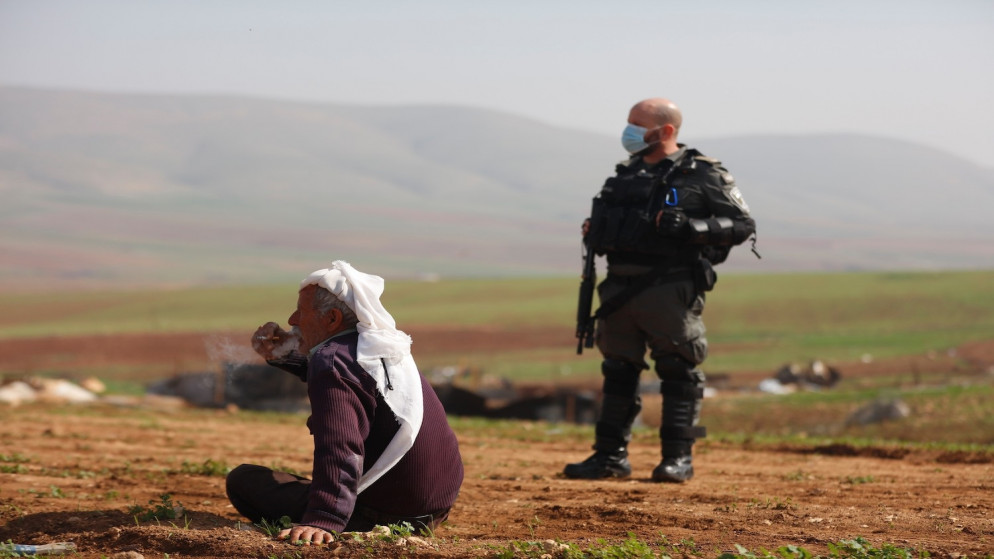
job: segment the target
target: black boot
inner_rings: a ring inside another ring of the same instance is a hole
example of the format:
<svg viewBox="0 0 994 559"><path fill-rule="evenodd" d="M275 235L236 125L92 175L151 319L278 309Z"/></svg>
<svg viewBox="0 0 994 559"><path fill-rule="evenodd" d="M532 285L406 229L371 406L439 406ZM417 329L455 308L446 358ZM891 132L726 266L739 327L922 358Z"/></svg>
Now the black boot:
<svg viewBox="0 0 994 559"><path fill-rule="evenodd" d="M605 451L599 450L582 462L566 464L563 473L566 477L574 479L599 479L611 477L624 478L631 475L631 467L627 458L628 454L625 446L611 451Z"/></svg>
<svg viewBox="0 0 994 559"><path fill-rule="evenodd" d="M631 475L631 467L628 460L627 445L631 438L631 426L641 409L641 400L639 396L627 397L605 394L601 412L601 419L597 422L595 430L596 435L594 447L595 453L582 462L567 464L563 472L566 477L576 479L599 479L611 477L623 478Z"/></svg>
<svg viewBox="0 0 994 559"><path fill-rule="evenodd" d="M652 480L659 482L684 482L690 480L694 474L692 459L692 447L696 439L706 436L705 428L696 426L699 419L701 400L697 393L702 394L703 389L697 385L691 384L671 386L678 383L663 383L663 411L660 432L663 461L652 471ZM665 384L672 384L668 388Z"/></svg>
<svg viewBox="0 0 994 559"><path fill-rule="evenodd" d="M691 448L694 440L676 440L663 442L662 447L663 460L652 472L652 481L663 482L684 482L690 480L694 474Z"/></svg>

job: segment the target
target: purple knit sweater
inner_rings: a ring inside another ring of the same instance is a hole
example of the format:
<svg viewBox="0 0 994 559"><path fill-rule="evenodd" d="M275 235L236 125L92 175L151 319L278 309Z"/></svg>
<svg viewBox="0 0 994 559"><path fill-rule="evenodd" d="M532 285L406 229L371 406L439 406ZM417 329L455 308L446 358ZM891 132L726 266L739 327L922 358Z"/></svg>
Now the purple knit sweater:
<svg viewBox="0 0 994 559"><path fill-rule="evenodd" d="M374 464L399 428L396 417L377 390L374 381L356 361L357 332L338 335L325 343L308 360L306 372L301 369L302 362L292 358L272 363L299 376L307 382L312 411L307 423L314 440L313 478L307 508L301 523L340 533L358 505L381 513L405 517L436 515L451 508L458 494L464 474L456 437L447 422L444 410L434 391L422 376L421 383L424 406L423 421L414 445L396 465L360 494L357 490L360 475Z"/></svg>

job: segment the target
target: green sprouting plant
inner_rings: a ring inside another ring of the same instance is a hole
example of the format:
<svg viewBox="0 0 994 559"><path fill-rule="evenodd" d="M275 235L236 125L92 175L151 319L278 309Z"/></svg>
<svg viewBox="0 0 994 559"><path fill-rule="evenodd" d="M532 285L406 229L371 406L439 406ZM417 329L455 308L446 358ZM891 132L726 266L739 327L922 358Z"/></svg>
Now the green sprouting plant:
<svg viewBox="0 0 994 559"><path fill-rule="evenodd" d="M277 537L283 529L288 529L292 527L292 519L288 516L284 516L272 522L265 518L262 519L260 523L256 523L255 526L261 529L265 533L271 537Z"/></svg>
<svg viewBox="0 0 994 559"><path fill-rule="evenodd" d="M397 538L407 538L415 535L415 529L409 522L405 521L398 524L392 524L388 525L391 534Z"/></svg>
<svg viewBox="0 0 994 559"><path fill-rule="evenodd" d="M198 475L223 477L230 473L231 469L224 460L218 461L209 458L200 464L191 463L185 460L183 462L180 471L182 473Z"/></svg>
<svg viewBox="0 0 994 559"><path fill-rule="evenodd" d="M433 539L436 537L434 529L430 526L423 525L416 531L419 535Z"/></svg>
<svg viewBox="0 0 994 559"><path fill-rule="evenodd" d="M873 476L859 476L855 477L851 476L847 476L842 482L851 485L858 485L866 483L873 483L875 480Z"/></svg>
<svg viewBox="0 0 994 559"><path fill-rule="evenodd" d="M557 549L551 550L547 542L527 541L514 540L508 543L506 547L488 546L494 552L492 556L498 559L514 559L518 557L524 557L530 559L537 559L552 556L564 559L581 559L586 557L583 552L571 545L554 542Z"/></svg>
<svg viewBox="0 0 994 559"><path fill-rule="evenodd" d="M680 544L683 548L687 554L696 554L696 542L691 538L685 538L680 541Z"/></svg>
<svg viewBox="0 0 994 559"><path fill-rule="evenodd" d="M0 454L0 473L13 473L18 474L23 473L27 473L28 469L23 465L31 461L30 459L22 454L18 453L14 453L12 454Z"/></svg>
<svg viewBox="0 0 994 559"><path fill-rule="evenodd" d="M593 559L614 559L618 558L633 559L655 559L656 555L650 546L644 542L638 540L634 533L628 532L628 539L620 544L609 544L602 540L598 540L599 548L590 547L584 556Z"/></svg>
<svg viewBox="0 0 994 559"><path fill-rule="evenodd" d="M828 543L829 557L839 559L926 559L931 555L926 551L917 552L884 543L879 549L874 547L865 539L860 536L852 540L842 540L836 544ZM728 552L720 554L717 559L811 559L815 557L811 552L802 547L792 545L782 546L772 551L761 548L758 552L753 552L738 544L735 544L736 552Z"/></svg>
<svg viewBox="0 0 994 559"><path fill-rule="evenodd" d="M49 495L54 498L65 498L66 496L63 490L57 486L50 484Z"/></svg>
<svg viewBox="0 0 994 559"><path fill-rule="evenodd" d="M759 552L754 553L739 544L735 544L736 552L725 552L718 556L718 559L810 559L814 556L805 549L794 545L782 546L778 548L773 552L761 548Z"/></svg>
<svg viewBox="0 0 994 559"><path fill-rule="evenodd" d="M527 523L531 537L535 538L535 531L537 527L542 523L537 515Z"/></svg>
<svg viewBox="0 0 994 559"><path fill-rule="evenodd" d="M807 480L813 478L813 476L807 473L802 470L798 470L784 475L783 478L786 481L802 481Z"/></svg>
<svg viewBox="0 0 994 559"><path fill-rule="evenodd" d="M855 559L898 559L926 558L931 555L926 551L916 553L910 550L897 547L885 542L879 549L875 548L864 538L858 537L851 540L841 540L837 545L829 543L828 548L833 556Z"/></svg>
<svg viewBox="0 0 994 559"><path fill-rule="evenodd" d="M177 518L177 509L180 505L172 503L171 494L166 493L161 495L158 502L154 500L149 500L149 506L145 507L136 504L129 508L128 513L134 517L137 525L139 521L164 520L169 520Z"/></svg>
<svg viewBox="0 0 994 559"><path fill-rule="evenodd" d="M65 469L52 469L43 467L40 472L41 475L51 477L57 477L66 478L70 476L70 472Z"/></svg>
<svg viewBox="0 0 994 559"><path fill-rule="evenodd" d="M0 558L7 559L5 558L21 557L21 554L14 552L15 546L12 541L9 539L5 542L0 542Z"/></svg>

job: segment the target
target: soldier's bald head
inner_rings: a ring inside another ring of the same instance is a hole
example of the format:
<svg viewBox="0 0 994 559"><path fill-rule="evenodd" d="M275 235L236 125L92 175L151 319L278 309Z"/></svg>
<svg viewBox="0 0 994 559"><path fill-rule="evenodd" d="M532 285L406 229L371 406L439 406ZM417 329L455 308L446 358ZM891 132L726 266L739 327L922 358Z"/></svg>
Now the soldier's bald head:
<svg viewBox="0 0 994 559"><path fill-rule="evenodd" d="M635 104L632 109L632 115L638 113L642 118L637 119L654 125L646 128L659 127L670 123L678 132L682 124L682 113L675 103L665 98L649 98L641 101Z"/></svg>

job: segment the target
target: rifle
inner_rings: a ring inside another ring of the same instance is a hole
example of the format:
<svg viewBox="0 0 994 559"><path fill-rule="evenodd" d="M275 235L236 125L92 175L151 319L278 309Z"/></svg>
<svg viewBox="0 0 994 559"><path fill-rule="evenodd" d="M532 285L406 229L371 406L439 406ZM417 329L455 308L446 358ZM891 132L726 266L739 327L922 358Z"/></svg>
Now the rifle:
<svg viewBox="0 0 994 559"><path fill-rule="evenodd" d="M594 347L594 337L596 320L592 313L593 296L596 286L595 252L588 246L585 239L583 244L584 262L579 292L577 315L576 337L578 337L577 354L581 355L584 347L590 348Z"/></svg>

